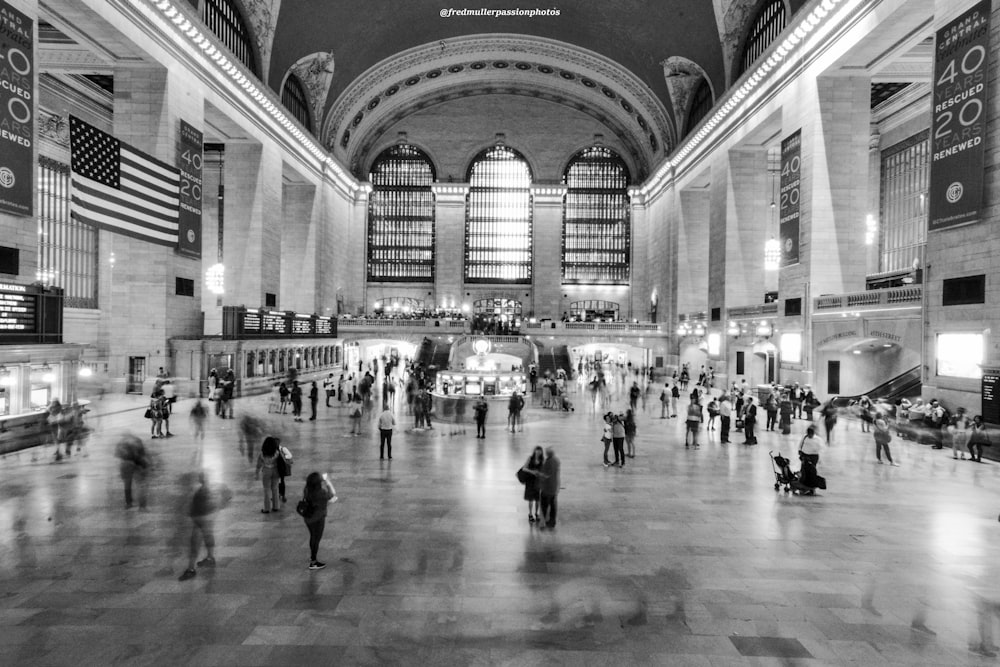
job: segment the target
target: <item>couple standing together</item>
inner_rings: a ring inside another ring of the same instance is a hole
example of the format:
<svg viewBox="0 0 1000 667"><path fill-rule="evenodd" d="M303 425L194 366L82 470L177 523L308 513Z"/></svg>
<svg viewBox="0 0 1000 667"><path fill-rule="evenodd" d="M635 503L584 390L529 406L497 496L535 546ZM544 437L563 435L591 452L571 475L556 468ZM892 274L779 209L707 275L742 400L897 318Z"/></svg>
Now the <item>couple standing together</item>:
<svg viewBox="0 0 1000 667"><path fill-rule="evenodd" d="M560 487L560 461L555 455L552 447L548 447L543 454L543 447L536 447L525 464L518 472L518 477L525 486L524 499L528 502L529 512L529 522L543 524L541 527L554 528L556 524L557 510L557 497Z"/></svg>

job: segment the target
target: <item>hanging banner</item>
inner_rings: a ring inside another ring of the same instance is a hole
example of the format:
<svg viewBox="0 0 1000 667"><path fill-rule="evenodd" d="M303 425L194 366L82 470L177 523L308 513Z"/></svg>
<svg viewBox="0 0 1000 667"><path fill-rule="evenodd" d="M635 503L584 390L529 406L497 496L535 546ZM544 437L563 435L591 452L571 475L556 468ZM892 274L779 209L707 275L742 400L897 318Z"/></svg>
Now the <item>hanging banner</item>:
<svg viewBox="0 0 1000 667"><path fill-rule="evenodd" d="M26 216L33 216L33 149L35 92L34 87L33 54L34 33L33 20L11 6L4 0L0 0L0 211Z"/></svg>
<svg viewBox="0 0 1000 667"><path fill-rule="evenodd" d="M928 229L933 231L979 221L983 204L988 62L991 0L982 0L936 33L931 131L932 149L930 169L930 201Z"/></svg>
<svg viewBox="0 0 1000 667"><path fill-rule="evenodd" d="M201 132L181 119L177 164L180 174L179 217L179 232L177 248L178 253L193 258L200 258L202 243L201 235L202 223L202 212L203 136Z"/></svg>
<svg viewBox="0 0 1000 667"><path fill-rule="evenodd" d="M781 257L780 266L783 267L799 263L800 221L801 143L801 129L781 141L780 176L779 230L781 246Z"/></svg>

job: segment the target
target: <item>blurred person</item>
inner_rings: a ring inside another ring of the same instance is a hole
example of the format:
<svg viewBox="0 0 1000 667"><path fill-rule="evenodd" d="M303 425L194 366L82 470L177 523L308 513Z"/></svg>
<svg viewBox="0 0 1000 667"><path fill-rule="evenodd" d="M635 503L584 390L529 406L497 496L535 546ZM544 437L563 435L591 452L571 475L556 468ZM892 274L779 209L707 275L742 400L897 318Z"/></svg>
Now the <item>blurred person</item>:
<svg viewBox="0 0 1000 667"><path fill-rule="evenodd" d="M781 433L786 435L790 433L791 427L791 421L794 408L788 392L781 392L778 406L779 416L779 426Z"/></svg>
<svg viewBox="0 0 1000 667"><path fill-rule="evenodd" d="M162 393L159 389L155 389L151 395L149 405L145 413L147 418L151 420L151 437L154 439L164 437L162 432L163 412L163 402L161 401Z"/></svg>
<svg viewBox="0 0 1000 667"><path fill-rule="evenodd" d="M233 403L235 388L235 372L231 369L227 369L221 384L221 397L220 416L223 418L233 419Z"/></svg>
<svg viewBox="0 0 1000 667"><path fill-rule="evenodd" d="M294 421L301 422L302 402L302 389L297 380L293 380L290 394L290 398L292 406L292 412Z"/></svg>
<svg viewBox="0 0 1000 667"><path fill-rule="evenodd" d="M982 463L982 457L983 447L990 447L991 443L986 428L985 424L981 415L976 415L973 419L969 434L968 447L972 461Z"/></svg>
<svg viewBox="0 0 1000 667"><path fill-rule="evenodd" d="M661 403L661 414L660 419L664 419L667 418L667 412L669 401L669 395L665 384L661 393L659 399Z"/></svg>
<svg viewBox="0 0 1000 667"><path fill-rule="evenodd" d="M425 388L422 394L424 423L425 422L427 429L432 430L434 429L432 422L433 410L434 410L433 401L433 397L429 388Z"/></svg>
<svg viewBox="0 0 1000 667"><path fill-rule="evenodd" d="M778 407L779 409L778 400L773 386L770 392L769 392L764 406L766 414L766 423L765 430L769 431L773 431L777 425Z"/></svg>
<svg viewBox="0 0 1000 667"><path fill-rule="evenodd" d="M877 463L882 464L882 455L883 450L890 465L895 466L899 465L893 461L889 447L891 440L891 435L889 423L885 415L880 412L877 412L873 424L873 437L876 444L876 453Z"/></svg>
<svg viewBox="0 0 1000 667"><path fill-rule="evenodd" d="M199 397L193 407L190 413L190 420L193 427L193 438L204 441L205 435L205 423L207 412Z"/></svg>
<svg viewBox="0 0 1000 667"><path fill-rule="evenodd" d="M833 401L833 396L823 404L821 411L826 437L826 444L831 444L832 435L838 419L838 413Z"/></svg>
<svg viewBox="0 0 1000 667"><path fill-rule="evenodd" d="M873 418L872 414L874 409L871 399L866 395L862 395L858 401L858 407L859 419L861 423L861 432L869 432L872 426Z"/></svg>
<svg viewBox="0 0 1000 667"><path fill-rule="evenodd" d="M463 395L457 398L455 405L455 424L460 427L460 432L465 435L466 431L464 425L468 399Z"/></svg>
<svg viewBox="0 0 1000 667"><path fill-rule="evenodd" d="M354 405L354 407L350 414L352 425L352 429L349 435L361 435L361 424L362 412L360 402L360 398L354 397L349 405Z"/></svg>
<svg viewBox="0 0 1000 667"><path fill-rule="evenodd" d="M280 444L280 438L274 438L278 445L278 455L276 468L279 477L278 488L278 494L282 503L286 503L286 491L285 478L290 476L292 471L293 456L290 450L285 446Z"/></svg>
<svg viewBox="0 0 1000 667"><path fill-rule="evenodd" d="M214 534L214 516L218 510L227 505L231 495L225 487L213 491L208 485L204 471L197 475L198 485L192 497L189 510L189 514L192 524L189 546L189 557L187 569L179 577L180 581L189 580L197 575L196 567L214 567L216 562L214 556L215 539ZM203 541L207 552L206 558L196 562Z"/></svg>
<svg viewBox="0 0 1000 667"><path fill-rule="evenodd" d="M264 506L260 513L267 514L271 512L280 510L278 491L279 475L277 470L279 454L278 450L279 440L269 435L264 440L257 458L255 476L262 481L264 496Z"/></svg>
<svg viewBox="0 0 1000 667"><path fill-rule="evenodd" d="M516 428L523 431L523 426L521 422L521 412L524 406L524 400L515 389L510 398L508 404L508 422L512 433L514 433ZM547 384L543 386L543 397L545 390Z"/></svg>
<svg viewBox="0 0 1000 667"><path fill-rule="evenodd" d="M715 422L719 415L719 404L716 398L715 398L710 395L710 399L706 408L709 418L707 428L709 430L715 430Z"/></svg>
<svg viewBox="0 0 1000 667"><path fill-rule="evenodd" d="M318 570L326 567L325 563L318 560L318 549L324 531L329 503L337 501L336 492L327 475L313 472L308 475L303 493L303 499L305 503L305 510L302 515L309 533L310 562L308 568L310 570Z"/></svg>
<svg viewBox="0 0 1000 667"><path fill-rule="evenodd" d="M810 386L806 385L803 395L803 410L806 420L812 422L813 420L813 411L821 404Z"/></svg>
<svg viewBox="0 0 1000 667"><path fill-rule="evenodd" d="M176 389L171 379L170 378L166 378L161 386L161 388L164 393L166 404L166 420L170 420L168 416L172 414L172 407L176 400ZM169 434L169 427L168 430L168 436Z"/></svg>
<svg viewBox="0 0 1000 667"><path fill-rule="evenodd" d="M789 392L789 397L792 408L792 417L796 419L801 419L802 417L803 397L804 393L798 382L795 382Z"/></svg>
<svg viewBox="0 0 1000 667"><path fill-rule="evenodd" d="M969 418L964 407L957 407L956 413L947 428L952 440L952 450L954 459L965 459L965 449L968 443L969 429L972 422Z"/></svg>
<svg viewBox="0 0 1000 667"><path fill-rule="evenodd" d="M146 481L150 471L150 461L142 441L134 435L128 433L117 442L115 449L115 455L120 461L119 468L124 486L125 507L129 510L133 505L133 485L138 487L139 508L144 509L147 504L147 488Z"/></svg>
<svg viewBox="0 0 1000 667"><path fill-rule="evenodd" d="M333 373L330 373L323 381L323 389L325 396L325 407L329 408L331 399L335 394Z"/></svg>
<svg viewBox="0 0 1000 667"><path fill-rule="evenodd" d="M289 389L284 381L279 384L278 388L280 404L279 414L285 414L287 411L289 400Z"/></svg>

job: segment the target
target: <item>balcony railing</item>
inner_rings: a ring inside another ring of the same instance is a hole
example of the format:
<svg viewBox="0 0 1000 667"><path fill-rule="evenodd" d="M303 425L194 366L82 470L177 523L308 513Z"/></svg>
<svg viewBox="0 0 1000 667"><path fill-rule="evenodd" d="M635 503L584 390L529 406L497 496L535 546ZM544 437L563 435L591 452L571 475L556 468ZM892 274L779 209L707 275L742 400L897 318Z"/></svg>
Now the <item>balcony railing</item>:
<svg viewBox="0 0 1000 667"><path fill-rule="evenodd" d="M764 316L776 316L778 313L778 302L771 302L773 303L760 304L749 306L736 307L727 309L727 318L731 320L757 317Z"/></svg>
<svg viewBox="0 0 1000 667"><path fill-rule="evenodd" d="M846 309L862 309L869 310L892 305L920 305L922 301L922 286L918 285L881 290L875 290L837 295L826 295L814 299L814 311Z"/></svg>

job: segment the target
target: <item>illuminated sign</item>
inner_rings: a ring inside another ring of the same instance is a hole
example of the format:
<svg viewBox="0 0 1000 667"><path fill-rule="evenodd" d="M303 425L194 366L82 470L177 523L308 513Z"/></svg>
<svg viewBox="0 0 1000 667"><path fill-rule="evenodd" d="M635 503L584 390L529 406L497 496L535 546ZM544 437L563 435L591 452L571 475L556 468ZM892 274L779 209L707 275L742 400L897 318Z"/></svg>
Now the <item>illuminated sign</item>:
<svg viewBox="0 0 1000 667"><path fill-rule="evenodd" d="M226 306L223 310L223 338L235 340L262 338L328 338L337 336L337 326L334 318L283 311L271 311L232 306Z"/></svg>
<svg viewBox="0 0 1000 667"><path fill-rule="evenodd" d="M31 343L60 343L62 331L62 290L58 288L46 289L39 285L24 285L0 282L0 344Z"/></svg>

